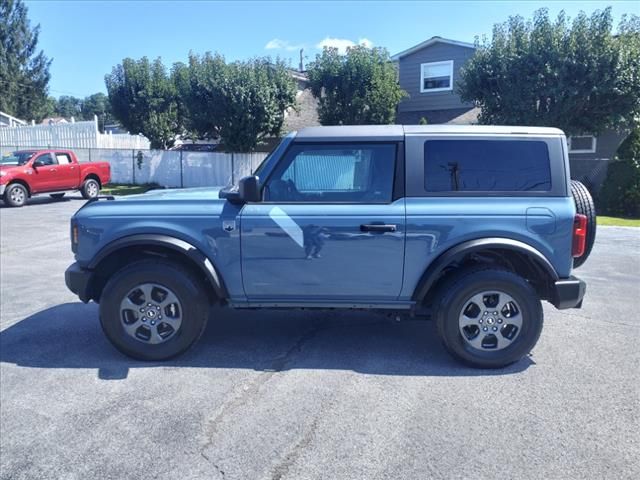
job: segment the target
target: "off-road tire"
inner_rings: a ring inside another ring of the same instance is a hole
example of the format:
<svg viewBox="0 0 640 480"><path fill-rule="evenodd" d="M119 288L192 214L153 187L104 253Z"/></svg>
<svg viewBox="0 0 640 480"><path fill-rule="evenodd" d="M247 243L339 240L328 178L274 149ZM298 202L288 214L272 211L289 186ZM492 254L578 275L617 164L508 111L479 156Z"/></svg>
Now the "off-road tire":
<svg viewBox="0 0 640 480"><path fill-rule="evenodd" d="M29 196L27 189L23 185L19 183L14 183L8 185L5 191L3 199L6 204L11 207L21 207L25 204L27 199Z"/></svg>
<svg viewBox="0 0 640 480"><path fill-rule="evenodd" d="M114 346L124 354L136 359L156 361L169 359L182 353L192 346L200 337L204 331L208 319L210 304L203 284L193 273L176 262L160 259L145 259L133 263L116 272L109 280L103 290L100 300L100 320L103 331ZM182 323L173 336L163 343L155 344L146 343L135 338L125 331L122 319L121 304L127 294L136 286L145 283L152 283L169 288L179 300L182 308Z"/></svg>
<svg viewBox="0 0 640 480"><path fill-rule="evenodd" d="M575 180L571 180L571 191L576 207L576 213L587 216L587 227L585 251L582 256L574 258L572 267L577 268L584 264L589 256L594 245L596 234L596 212L594 203L591 195L585 185L580 182Z"/></svg>
<svg viewBox="0 0 640 480"><path fill-rule="evenodd" d="M439 290L440 295L435 304L434 312L438 333L447 351L457 359L470 366L477 368L501 368L518 361L530 353L539 339L543 325L543 312L541 302L537 293L525 279L510 271L484 267L463 270L452 275ZM481 350L474 348L463 338L459 325L459 316L468 299L480 292L493 290L504 292L517 302L522 318L522 325L518 334L510 345L500 350Z"/></svg>

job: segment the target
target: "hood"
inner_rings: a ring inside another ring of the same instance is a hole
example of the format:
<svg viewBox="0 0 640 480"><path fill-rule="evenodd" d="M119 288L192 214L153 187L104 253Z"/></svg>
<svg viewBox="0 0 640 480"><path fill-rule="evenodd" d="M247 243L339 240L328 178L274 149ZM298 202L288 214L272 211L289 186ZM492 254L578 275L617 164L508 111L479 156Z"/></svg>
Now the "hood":
<svg viewBox="0 0 640 480"><path fill-rule="evenodd" d="M75 216L79 218L95 216L136 217L156 218L166 216L187 215L218 215L224 207L226 200L218 198L220 187L204 187L202 188L176 189L160 189L141 194L122 196L117 196L112 200L104 200L89 202L79 209Z"/></svg>
<svg viewBox="0 0 640 480"><path fill-rule="evenodd" d="M116 197L117 202L130 201L164 201L162 200L172 201L213 200L219 200L222 202L225 200L219 199L219 192L223 187L196 187L198 188L174 189L159 189L151 190L145 193L118 197Z"/></svg>
<svg viewBox="0 0 640 480"><path fill-rule="evenodd" d="M24 165L18 166L20 165L0 165L0 171L10 171L12 170L23 169L27 167Z"/></svg>

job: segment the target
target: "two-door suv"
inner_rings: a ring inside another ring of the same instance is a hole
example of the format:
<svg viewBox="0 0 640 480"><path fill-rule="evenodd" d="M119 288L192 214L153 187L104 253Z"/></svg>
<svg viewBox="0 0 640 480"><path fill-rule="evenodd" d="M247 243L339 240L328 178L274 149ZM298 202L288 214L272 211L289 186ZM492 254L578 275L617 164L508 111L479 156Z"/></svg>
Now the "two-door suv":
<svg viewBox="0 0 640 480"><path fill-rule="evenodd" d="M595 233L594 207L584 186L570 181L566 140L563 132L554 128L443 126L362 126L312 127L287 135L251 176L243 178L236 187L154 191L141 195L88 202L71 219L72 248L77 261L66 272L66 285L84 301L99 301L101 327L117 349L133 357L152 360L165 359L185 351L200 337L214 306L241 309L269 308L288 309L322 308L382 310L434 317L445 347L458 359L477 367L501 367L524 357L537 343L543 324L542 299L561 309L581 306L586 284L572 275L572 269L587 258Z"/></svg>

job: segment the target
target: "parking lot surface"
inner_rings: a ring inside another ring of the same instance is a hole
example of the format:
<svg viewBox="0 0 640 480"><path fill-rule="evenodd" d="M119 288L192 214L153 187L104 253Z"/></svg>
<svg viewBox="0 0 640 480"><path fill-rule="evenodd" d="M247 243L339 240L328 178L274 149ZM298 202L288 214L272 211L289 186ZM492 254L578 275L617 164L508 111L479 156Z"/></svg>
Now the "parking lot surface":
<svg viewBox="0 0 640 480"><path fill-rule="evenodd" d="M411 319L397 322L385 316L363 312L213 312L207 331L195 348L175 360L163 363L147 363L130 360L111 347L100 330L96 304L82 305L64 286L63 272L70 262L68 218L83 202L80 198L57 202L39 200L21 209L0 208L0 479L38 478L323 479L529 478L533 479L640 478L640 228L600 228L592 256L576 274L588 282L584 309L557 311L545 304L545 326L538 345L529 357L504 370L486 371L466 368L453 361L439 344L433 323Z"/></svg>

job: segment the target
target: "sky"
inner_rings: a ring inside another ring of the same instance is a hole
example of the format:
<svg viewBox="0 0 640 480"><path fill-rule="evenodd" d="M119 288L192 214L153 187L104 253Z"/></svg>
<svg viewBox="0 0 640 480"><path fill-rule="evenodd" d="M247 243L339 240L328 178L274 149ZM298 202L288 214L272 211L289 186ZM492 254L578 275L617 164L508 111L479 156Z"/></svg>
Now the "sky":
<svg viewBox="0 0 640 480"><path fill-rule="evenodd" d="M640 14L640 2L624 1L399 1L344 1L340 2L296 1L246 1L224 2L191 1L80 1L27 0L30 22L41 27L39 46L52 61L50 94L56 97L67 95L82 97L98 92L106 92L104 76L124 58L161 57L167 67L178 61L186 61L189 53L217 52L232 60L269 55L291 61L291 67L298 67L300 47L304 49L305 63L314 59L324 45L342 48L358 43L387 48L392 55L434 36L470 42L477 36L490 35L493 25L517 14L529 18L536 9L547 7L554 18L561 9L572 17L582 10L588 13L611 6L616 24L624 13Z"/></svg>

